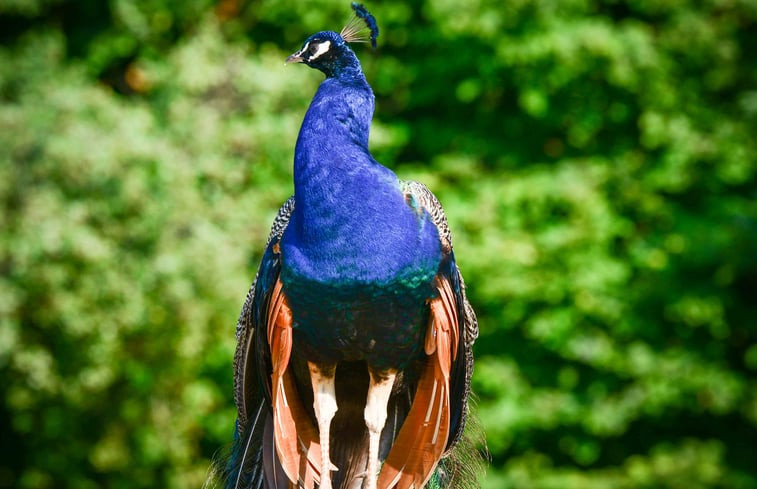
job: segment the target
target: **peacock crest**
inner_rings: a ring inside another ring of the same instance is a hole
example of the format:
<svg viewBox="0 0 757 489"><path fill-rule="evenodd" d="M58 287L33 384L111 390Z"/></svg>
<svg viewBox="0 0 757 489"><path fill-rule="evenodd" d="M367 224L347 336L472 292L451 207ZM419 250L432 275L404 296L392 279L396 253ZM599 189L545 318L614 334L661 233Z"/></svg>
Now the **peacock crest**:
<svg viewBox="0 0 757 489"><path fill-rule="evenodd" d="M373 48L376 49L376 39L379 34L379 29L375 18L363 5L352 1L351 6L354 12L354 15L343 28L340 33L341 37L347 42L361 42L366 43L370 42Z"/></svg>

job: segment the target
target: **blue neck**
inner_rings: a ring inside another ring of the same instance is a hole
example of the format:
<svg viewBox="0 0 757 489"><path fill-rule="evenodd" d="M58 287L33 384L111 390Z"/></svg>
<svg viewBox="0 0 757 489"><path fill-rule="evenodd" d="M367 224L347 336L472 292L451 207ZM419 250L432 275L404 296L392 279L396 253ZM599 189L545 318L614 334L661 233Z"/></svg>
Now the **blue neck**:
<svg viewBox="0 0 757 489"><path fill-rule="evenodd" d="M374 108L373 94L354 55L354 63L344 66L320 85L305 116L297 141L294 165L295 209L282 241L284 272L326 282L377 282L394 280L401 276L413 277L435 273L440 259L438 234L426 215L419 215L407 205L395 173L374 160L368 149L369 130Z"/></svg>
<svg viewBox="0 0 757 489"><path fill-rule="evenodd" d="M330 187L335 180L345 176L345 172L354 174L363 169L380 170L397 180L393 173L374 161L368 150L369 131L374 109L374 96L358 65L356 71L345 69L340 72L340 76L328 77L319 87L306 114L296 143L294 169L295 195L318 182Z"/></svg>

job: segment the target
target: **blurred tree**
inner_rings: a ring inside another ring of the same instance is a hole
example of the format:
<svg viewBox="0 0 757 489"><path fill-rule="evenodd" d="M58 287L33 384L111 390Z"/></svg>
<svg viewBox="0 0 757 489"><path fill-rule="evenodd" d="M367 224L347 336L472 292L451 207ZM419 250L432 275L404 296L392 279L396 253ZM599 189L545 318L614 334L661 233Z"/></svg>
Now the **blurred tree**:
<svg viewBox="0 0 757 489"><path fill-rule="evenodd" d="M484 487L499 488L757 488L752 448L757 445L757 159L757 58L757 5L747 0L497 2L437 0L369 5L382 28L378 53L358 52L378 98L372 145L376 157L406 177L426 181L445 204L481 327L475 383L492 462ZM321 77L310 70L285 70L282 61L310 32L340 27L350 14L344 1L130 1L0 0L0 376L0 488L200 486L211 458L232 432L231 367L234 324L275 209L289 195L292 151L301 117Z"/></svg>

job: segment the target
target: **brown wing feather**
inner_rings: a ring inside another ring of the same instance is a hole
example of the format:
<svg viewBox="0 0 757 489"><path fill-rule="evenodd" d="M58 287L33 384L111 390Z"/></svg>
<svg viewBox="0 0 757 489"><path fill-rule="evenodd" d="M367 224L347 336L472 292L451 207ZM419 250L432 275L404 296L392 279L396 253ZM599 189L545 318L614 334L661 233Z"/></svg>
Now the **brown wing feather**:
<svg viewBox="0 0 757 489"><path fill-rule="evenodd" d="M411 409L388 455L380 473L377 486L382 489L422 488L428 481L442 456L449 436L450 422L449 379L450 370L459 335L459 325L454 296L448 279L440 278L437 282L439 296L429 302L431 312L425 346L425 350L428 356L421 375Z"/></svg>
<svg viewBox="0 0 757 489"><path fill-rule="evenodd" d="M319 437L300 400L289 363L292 346L292 315L283 293L281 281L277 279L269 304L267 323L267 333L273 367L272 372L273 426L275 448L281 465L290 481L296 484L300 480L305 482L307 487L312 487L312 481L319 482L320 478L319 468L321 464Z"/></svg>
<svg viewBox="0 0 757 489"><path fill-rule="evenodd" d="M476 315L467 299L465 283L462 274L456 268L455 273L459 282L459 290L454 291L454 301L447 302L458 312L460 320L460 329L456 331L457 335L456 344L459 346L453 349L453 361L450 390L453 419L458 418L459 422L455 426L448 442L447 451L451 451L462 437L468 413L467 401L470 393L470 386L473 369L473 354L472 347L479 333ZM404 181L402 184L403 190L411 202L428 212L439 232L442 249L445 254L452 254L452 237L444 211L439 201L429 189L421 183L412 181Z"/></svg>

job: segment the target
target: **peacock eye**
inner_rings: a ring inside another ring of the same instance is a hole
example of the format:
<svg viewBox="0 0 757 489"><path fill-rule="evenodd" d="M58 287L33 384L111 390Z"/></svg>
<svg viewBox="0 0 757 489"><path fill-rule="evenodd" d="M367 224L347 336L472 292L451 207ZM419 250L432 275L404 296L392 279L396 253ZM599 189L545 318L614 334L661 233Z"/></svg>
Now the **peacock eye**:
<svg viewBox="0 0 757 489"><path fill-rule="evenodd" d="M313 40L305 49L306 55L306 59L310 62L315 60L329 51L331 44L330 40Z"/></svg>

